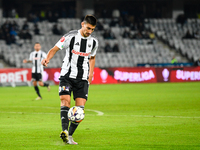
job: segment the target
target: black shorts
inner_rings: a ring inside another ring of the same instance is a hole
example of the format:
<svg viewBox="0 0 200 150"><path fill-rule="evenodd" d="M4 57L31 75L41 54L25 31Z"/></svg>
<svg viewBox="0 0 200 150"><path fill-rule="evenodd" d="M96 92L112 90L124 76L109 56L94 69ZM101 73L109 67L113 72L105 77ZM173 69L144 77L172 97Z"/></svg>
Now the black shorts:
<svg viewBox="0 0 200 150"><path fill-rule="evenodd" d="M42 81L42 77L41 73L32 73L32 81Z"/></svg>
<svg viewBox="0 0 200 150"><path fill-rule="evenodd" d="M87 80L77 79L70 78L63 76L62 76L58 79L60 80L59 87L59 96L64 95L70 95L71 97L71 93L73 90L73 96L74 100L77 98L83 98L87 100L88 96L88 94L89 84Z"/></svg>

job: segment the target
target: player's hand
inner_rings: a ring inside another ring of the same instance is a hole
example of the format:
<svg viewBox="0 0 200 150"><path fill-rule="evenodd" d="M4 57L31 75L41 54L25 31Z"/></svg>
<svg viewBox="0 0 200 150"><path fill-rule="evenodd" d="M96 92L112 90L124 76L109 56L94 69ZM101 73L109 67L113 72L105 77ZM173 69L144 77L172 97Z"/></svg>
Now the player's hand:
<svg viewBox="0 0 200 150"><path fill-rule="evenodd" d="M23 63L27 63L27 60L25 59L24 58Z"/></svg>
<svg viewBox="0 0 200 150"><path fill-rule="evenodd" d="M49 60L45 59L43 59L41 63L43 66L47 67L47 65L49 62Z"/></svg>
<svg viewBox="0 0 200 150"><path fill-rule="evenodd" d="M89 75L88 81L90 85L92 82L92 80L93 76Z"/></svg>

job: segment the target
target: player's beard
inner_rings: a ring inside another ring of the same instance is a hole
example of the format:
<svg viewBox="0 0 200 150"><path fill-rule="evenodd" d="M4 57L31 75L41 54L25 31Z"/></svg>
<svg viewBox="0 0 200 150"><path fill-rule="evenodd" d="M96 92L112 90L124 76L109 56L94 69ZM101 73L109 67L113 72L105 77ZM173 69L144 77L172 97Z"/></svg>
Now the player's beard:
<svg viewBox="0 0 200 150"><path fill-rule="evenodd" d="M87 37L91 34L86 32L86 30L84 34L83 32L84 37Z"/></svg>
<svg viewBox="0 0 200 150"><path fill-rule="evenodd" d="M91 33L87 33L86 32L85 37L88 37L90 34Z"/></svg>

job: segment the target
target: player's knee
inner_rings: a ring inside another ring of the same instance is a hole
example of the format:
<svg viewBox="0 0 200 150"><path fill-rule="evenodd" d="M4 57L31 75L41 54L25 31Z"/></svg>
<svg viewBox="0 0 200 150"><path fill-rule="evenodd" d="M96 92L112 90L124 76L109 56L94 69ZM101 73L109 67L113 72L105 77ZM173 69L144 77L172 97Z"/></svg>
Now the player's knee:
<svg viewBox="0 0 200 150"><path fill-rule="evenodd" d="M70 102L71 100L69 95L61 95L60 98L61 102L61 106L65 106L70 107Z"/></svg>
<svg viewBox="0 0 200 150"><path fill-rule="evenodd" d="M44 85L43 82L39 82L39 86L43 86Z"/></svg>
<svg viewBox="0 0 200 150"><path fill-rule="evenodd" d="M35 81L33 81L33 86L37 86L37 82Z"/></svg>

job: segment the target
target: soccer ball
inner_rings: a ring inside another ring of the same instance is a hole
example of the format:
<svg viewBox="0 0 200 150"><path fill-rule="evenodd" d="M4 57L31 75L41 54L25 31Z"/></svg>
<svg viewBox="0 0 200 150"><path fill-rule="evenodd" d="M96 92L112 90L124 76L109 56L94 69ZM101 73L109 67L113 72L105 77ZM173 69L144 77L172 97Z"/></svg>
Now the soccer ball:
<svg viewBox="0 0 200 150"><path fill-rule="evenodd" d="M80 122L84 119L85 113L83 109L79 107L75 106L74 106L70 108L68 112L68 118L70 121L79 122Z"/></svg>

